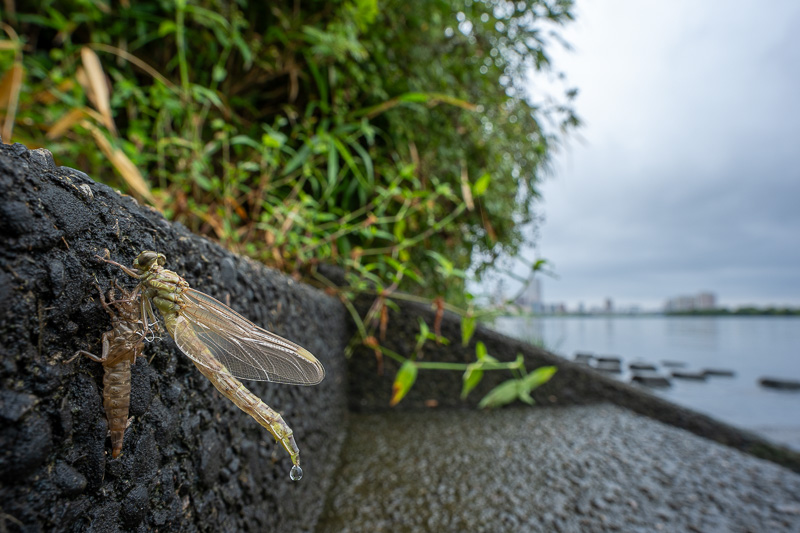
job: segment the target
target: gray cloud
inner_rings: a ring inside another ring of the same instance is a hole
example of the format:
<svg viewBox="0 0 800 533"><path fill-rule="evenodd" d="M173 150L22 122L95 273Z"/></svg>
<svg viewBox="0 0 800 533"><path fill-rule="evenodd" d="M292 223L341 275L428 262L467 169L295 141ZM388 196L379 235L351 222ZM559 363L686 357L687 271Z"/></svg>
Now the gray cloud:
<svg viewBox="0 0 800 533"><path fill-rule="evenodd" d="M772 3L712 1L699 3L685 0L671 3L609 1L579 3L579 21L566 33L576 52L557 55L556 64L581 91L576 106L586 122L581 142L573 142L555 164L556 175L542 186L545 221L537 252L552 261L559 276L558 281L544 280L547 301L599 303L607 295L617 301L655 306L670 296L713 289L724 304L767 303L800 305L800 32L800 3L793 0Z"/></svg>

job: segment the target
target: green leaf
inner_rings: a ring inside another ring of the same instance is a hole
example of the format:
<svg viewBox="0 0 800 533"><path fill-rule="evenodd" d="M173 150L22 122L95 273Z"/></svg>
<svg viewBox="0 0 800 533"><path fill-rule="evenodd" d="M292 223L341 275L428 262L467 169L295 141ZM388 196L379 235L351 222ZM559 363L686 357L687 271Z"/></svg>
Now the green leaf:
<svg viewBox="0 0 800 533"><path fill-rule="evenodd" d="M310 55L311 54L306 54L305 56L308 68L311 73L320 92L320 107L325 114L329 111L328 98L328 85L325 78L322 76L316 63Z"/></svg>
<svg viewBox="0 0 800 533"><path fill-rule="evenodd" d="M405 276L417 283L421 286L425 286L426 284L425 280L412 270L407 268L404 272Z"/></svg>
<svg viewBox="0 0 800 533"><path fill-rule="evenodd" d="M519 380L511 379L502 383L490 391L478 404L478 408L497 408L508 404L516 400L519 395Z"/></svg>
<svg viewBox="0 0 800 533"><path fill-rule="evenodd" d="M238 135L233 137L230 141L231 145L244 145L249 146L257 150L259 150L261 147L257 141L250 137L246 135Z"/></svg>
<svg viewBox="0 0 800 533"><path fill-rule="evenodd" d="M226 69L219 65L214 65L212 72L212 79L216 82L221 82L227 77L227 73Z"/></svg>
<svg viewBox="0 0 800 533"><path fill-rule="evenodd" d="M215 107L220 108L224 107L221 99L218 93L210 89L194 83L191 87L192 95L195 101L202 103L212 103Z"/></svg>
<svg viewBox="0 0 800 533"><path fill-rule="evenodd" d="M441 254L431 250L427 250L426 254L436 260L445 276L449 276L453 269L453 263L448 259Z"/></svg>
<svg viewBox="0 0 800 533"><path fill-rule="evenodd" d="M284 177L303 165L309 157L311 153L311 149L308 144L304 144L295 154L292 158L287 164L282 174Z"/></svg>
<svg viewBox="0 0 800 533"><path fill-rule="evenodd" d="M349 142L348 144L359 154L361 158L365 168L366 174L366 178L368 182L371 186L375 184L375 178L372 158L369 154L361 145L356 142Z"/></svg>
<svg viewBox="0 0 800 533"><path fill-rule="evenodd" d="M529 392L525 390L520 390L518 393L518 398L523 402L529 405L534 405L535 403L534 399L530 396Z"/></svg>
<svg viewBox="0 0 800 533"><path fill-rule="evenodd" d="M471 339L474 333L477 323L476 317L467 315L461 317L461 326L462 342L462 346L466 347ZM485 351L485 345L484 348Z"/></svg>
<svg viewBox="0 0 800 533"><path fill-rule="evenodd" d="M546 366L544 367L540 367L522 379L524 390L531 391L549 381L557 371L557 367L553 366Z"/></svg>
<svg viewBox="0 0 800 533"><path fill-rule="evenodd" d="M212 190L214 188L212 183L209 179L204 176L200 174L195 174L193 177L195 182L200 186L203 190L208 191Z"/></svg>
<svg viewBox="0 0 800 533"><path fill-rule="evenodd" d="M397 303L392 300L388 299L385 300L385 305L394 311L399 313L400 311L401 313L400 308L397 304Z"/></svg>
<svg viewBox="0 0 800 533"><path fill-rule="evenodd" d="M328 156L328 166L327 170L328 172L328 187L331 188L335 187L339 170L339 160L335 145L332 139L329 139Z"/></svg>
<svg viewBox="0 0 800 533"><path fill-rule="evenodd" d="M401 272L405 271L405 265L404 265L398 261L388 256L387 256L382 259L388 264L388 265L394 269L399 272Z"/></svg>
<svg viewBox="0 0 800 533"><path fill-rule="evenodd" d="M532 267L532 271L537 272L543 270L543 269L548 263L549 262L545 259L540 259L536 261Z"/></svg>
<svg viewBox="0 0 800 533"><path fill-rule="evenodd" d="M168 20L164 20L159 26L157 33L158 37L163 37L171 33L176 32L177 26L174 21Z"/></svg>
<svg viewBox="0 0 800 533"><path fill-rule="evenodd" d="M406 219L399 219L394 226L393 232L397 242L400 243L404 240L404 234L406 226Z"/></svg>
<svg viewBox="0 0 800 533"><path fill-rule="evenodd" d="M481 368L481 364L472 363L468 366L462 377L463 381L461 396L462 399L466 399L468 395L480 382L483 376L484 372Z"/></svg>
<svg viewBox="0 0 800 533"><path fill-rule="evenodd" d="M245 69L249 69L252 63L252 52L250 48L240 34L238 32L234 35L233 40L236 46L242 55L243 60Z"/></svg>
<svg viewBox="0 0 800 533"><path fill-rule="evenodd" d="M479 197L483 195L487 190L491 181L491 174L485 173L472 185L472 191L473 197Z"/></svg>
<svg viewBox="0 0 800 533"><path fill-rule="evenodd" d="M378 13L378 9L377 0L356 0L355 5L356 9L354 18L356 23L363 31L368 25L373 23Z"/></svg>
<svg viewBox="0 0 800 533"><path fill-rule="evenodd" d="M395 406L401 401L408 392L416 380L418 369L414 361L407 359L401 366L395 377L392 390L392 397L390 401L390 406Z"/></svg>
<svg viewBox="0 0 800 533"><path fill-rule="evenodd" d="M430 330L426 322L421 318L419 319L420 331L419 337L423 339L428 339L430 336Z"/></svg>
<svg viewBox="0 0 800 533"><path fill-rule="evenodd" d="M478 361L484 361L488 353L485 344L480 340L476 345L476 357Z"/></svg>
<svg viewBox="0 0 800 533"><path fill-rule="evenodd" d="M371 189L352 155L344 144L339 139L334 137L333 139L334 145L345 162L352 172L357 181L357 183L361 185L362 189Z"/></svg>
<svg viewBox="0 0 800 533"><path fill-rule="evenodd" d="M270 131L262 135L261 141L264 146L268 148L279 148L285 144L286 140L286 136L278 132L274 131Z"/></svg>

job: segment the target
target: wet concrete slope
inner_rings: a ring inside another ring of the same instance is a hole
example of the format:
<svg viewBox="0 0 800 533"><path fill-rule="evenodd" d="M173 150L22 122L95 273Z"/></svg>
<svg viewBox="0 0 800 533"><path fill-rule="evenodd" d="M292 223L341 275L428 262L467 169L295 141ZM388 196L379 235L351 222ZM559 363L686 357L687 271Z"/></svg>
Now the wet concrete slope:
<svg viewBox="0 0 800 533"><path fill-rule="evenodd" d="M0 144L0 351L0 530L21 531L243 531L302 531L312 529L321 508L342 438L346 407L342 350L348 338L345 310L337 301L274 271L230 253L147 208L76 171L55 165L50 152ZM310 349L329 372L322 385L307 388L249 382L252 391L281 413L294 430L306 476L298 484L289 480L290 459L265 430L221 396L178 350L168 336L146 345L145 354L133 367L131 417L121 458L112 461L101 397L102 366L84 357L65 363L78 348L100 353L100 335L111 326L99 303L95 283L107 289L112 278L131 289L135 282L113 267L96 262L93 256L106 250L117 260L128 265L143 248L165 253L169 267L184 276L192 286L225 301L251 320Z"/></svg>
<svg viewBox="0 0 800 533"><path fill-rule="evenodd" d="M611 404L585 406L506 409L494 412L438 410L353 415L341 463L317 532L323 533L438 532L654 532L795 532L800 531L800 474Z"/></svg>

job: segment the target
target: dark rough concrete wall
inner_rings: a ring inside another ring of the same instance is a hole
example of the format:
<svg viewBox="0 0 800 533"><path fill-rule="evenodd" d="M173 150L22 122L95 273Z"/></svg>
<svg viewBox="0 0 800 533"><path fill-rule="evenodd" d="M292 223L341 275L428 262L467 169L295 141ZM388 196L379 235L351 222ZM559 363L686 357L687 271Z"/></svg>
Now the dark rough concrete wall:
<svg viewBox="0 0 800 533"><path fill-rule="evenodd" d="M314 528L337 460L346 416L344 346L349 336L344 308L332 298L191 234L181 225L168 223L159 214L73 170L55 165L49 152L0 144L0 342L0 530L18 531L306 531ZM130 290L136 282L117 269L92 259L107 248L114 259L128 265L143 248L166 253L168 267L184 276L192 286L224 301L255 322L310 349L324 364L328 375L321 385L307 388L248 382L250 389L281 413L295 432L305 476L300 482L289 481L290 459L265 430L218 393L168 338L146 344L145 355L133 368L131 417L121 458L112 460L101 396L103 366L84 357L64 363L78 348L100 353L100 335L111 327L109 318L99 304L94 282L107 289L113 277Z"/></svg>
<svg viewBox="0 0 800 533"><path fill-rule="evenodd" d="M577 364L519 340L513 339L479 325L468 346L462 348L460 317L447 311L442 317L441 334L452 342L441 346L429 340L423 347L423 360L467 363L475 361L475 346L478 341L485 343L489 354L502 361L514 361L518 352L524 355L528 371L547 365L557 365L558 371L550 382L531 393L538 406L559 405L574 405L610 402L655 419L788 467L800 473L800 454L768 442L754 434L725 424L705 415L678 406L637 387L620 382L582 365ZM466 401L461 401L462 373L453 371L420 371L414 386L395 409L424 409L432 399L439 408L476 407L481 398L497 385L511 377L507 371L485 372L481 383L471 393ZM351 410L363 412L377 411L388 408L394 377L399 364L384 356L384 373L379 377L376 358L371 350L362 347L356 350L349 363L349 401ZM397 302L401 311L390 311L386 340L382 343L397 353L411 355L419 329L419 319L424 319L432 332L435 324L435 312L429 306ZM358 306L363 314L372 302L365 299Z"/></svg>

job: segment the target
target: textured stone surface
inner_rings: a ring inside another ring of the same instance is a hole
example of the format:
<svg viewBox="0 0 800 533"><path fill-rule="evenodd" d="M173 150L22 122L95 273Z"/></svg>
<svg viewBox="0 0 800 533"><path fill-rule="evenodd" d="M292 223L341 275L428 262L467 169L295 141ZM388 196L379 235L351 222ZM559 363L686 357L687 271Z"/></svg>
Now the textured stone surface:
<svg viewBox="0 0 800 533"><path fill-rule="evenodd" d="M594 406L507 409L494 412L440 410L353 415L340 467L317 531L322 533L359 532L477 532L524 531L604 532L609 531L640 532L665 531L800 532L800 474L607 403Z"/></svg>
<svg viewBox="0 0 800 533"><path fill-rule="evenodd" d="M334 299L189 233L185 228L76 171L56 166L48 152L0 144L0 351L0 522L11 531L116 531L122 528L138 531L305 531L313 529L338 455L346 410L343 348L349 336L344 308ZM308 388L248 382L250 389L279 412L295 431L305 475L299 483L289 481L289 458L264 429L220 395L178 350L168 336L146 345L145 356L133 368L132 421L126 433L122 457L112 461L101 397L102 365L83 357L64 363L78 348L100 353L100 335L110 327L109 318L99 304L94 283L107 287L113 277L130 289L136 283L117 269L93 260L106 249L114 259L128 265L143 248L166 253L169 267L184 276L192 286L226 302L253 321L308 348L322 361L328 375L321 385Z"/></svg>

